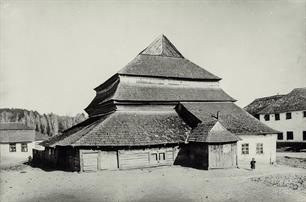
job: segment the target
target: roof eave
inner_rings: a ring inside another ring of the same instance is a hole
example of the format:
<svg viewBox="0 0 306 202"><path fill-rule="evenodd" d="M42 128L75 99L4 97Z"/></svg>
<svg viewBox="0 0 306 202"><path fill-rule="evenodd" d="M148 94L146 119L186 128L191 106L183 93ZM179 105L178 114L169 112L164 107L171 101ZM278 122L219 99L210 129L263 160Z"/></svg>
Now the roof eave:
<svg viewBox="0 0 306 202"><path fill-rule="evenodd" d="M182 77L178 77L162 76L156 76L146 75L142 75L130 73L121 73L119 72L116 74L126 76L143 77L160 78L169 79L180 80L197 81L219 81L223 79L221 78L216 76L216 78L198 78Z"/></svg>

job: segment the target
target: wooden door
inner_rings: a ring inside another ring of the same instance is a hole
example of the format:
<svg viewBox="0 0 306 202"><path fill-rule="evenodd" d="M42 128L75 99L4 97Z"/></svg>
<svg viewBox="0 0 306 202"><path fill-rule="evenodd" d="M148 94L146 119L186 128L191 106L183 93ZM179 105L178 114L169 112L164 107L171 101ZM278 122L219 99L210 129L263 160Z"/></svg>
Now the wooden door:
<svg viewBox="0 0 306 202"><path fill-rule="evenodd" d="M98 152L96 151L83 151L82 154L82 162L83 164L82 169L84 172L93 171L97 171L98 169Z"/></svg>
<svg viewBox="0 0 306 202"><path fill-rule="evenodd" d="M101 151L100 154L100 169L102 169L113 170L118 168L117 157L117 151Z"/></svg>

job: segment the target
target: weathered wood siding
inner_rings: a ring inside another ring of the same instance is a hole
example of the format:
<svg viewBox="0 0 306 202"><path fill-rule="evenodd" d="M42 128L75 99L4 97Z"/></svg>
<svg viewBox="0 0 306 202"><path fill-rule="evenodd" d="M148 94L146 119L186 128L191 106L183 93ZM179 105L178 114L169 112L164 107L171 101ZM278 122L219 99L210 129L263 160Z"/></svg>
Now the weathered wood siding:
<svg viewBox="0 0 306 202"><path fill-rule="evenodd" d="M208 145L208 158L209 156L208 167L211 168L227 168L236 167L237 165L237 145L236 143L233 143L229 144L224 144Z"/></svg>
<svg viewBox="0 0 306 202"><path fill-rule="evenodd" d="M168 165L172 165L177 154L177 148L175 147L169 147L167 148L154 148L131 150L120 150L118 151L119 163L119 168L121 169L138 168L155 166Z"/></svg>
<svg viewBox="0 0 306 202"><path fill-rule="evenodd" d="M98 157L99 153L98 151L88 150L81 150L80 153L81 161L81 165L82 171L86 172L91 171L97 171L98 169Z"/></svg>
<svg viewBox="0 0 306 202"><path fill-rule="evenodd" d="M118 160L117 151L99 151L99 160L98 169L101 170L105 170L103 169L109 170L113 170L118 169Z"/></svg>

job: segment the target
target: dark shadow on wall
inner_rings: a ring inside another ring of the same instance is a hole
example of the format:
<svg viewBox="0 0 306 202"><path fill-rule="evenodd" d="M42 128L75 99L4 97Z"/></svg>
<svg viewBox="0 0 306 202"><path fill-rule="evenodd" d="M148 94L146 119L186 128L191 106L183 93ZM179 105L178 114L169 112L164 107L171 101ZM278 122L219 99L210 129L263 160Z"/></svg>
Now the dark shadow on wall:
<svg viewBox="0 0 306 202"><path fill-rule="evenodd" d="M206 146L202 144L192 143L187 144L189 145L182 145L174 162L174 165L179 165L185 167L189 167L198 169L202 169L207 170L208 168L208 163L207 146Z"/></svg>

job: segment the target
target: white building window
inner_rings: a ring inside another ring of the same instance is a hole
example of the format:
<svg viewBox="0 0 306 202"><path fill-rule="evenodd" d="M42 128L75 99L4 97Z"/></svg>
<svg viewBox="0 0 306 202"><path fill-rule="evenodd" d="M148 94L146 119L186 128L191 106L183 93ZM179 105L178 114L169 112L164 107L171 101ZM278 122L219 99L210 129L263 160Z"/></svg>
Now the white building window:
<svg viewBox="0 0 306 202"><path fill-rule="evenodd" d="M257 143L256 146L256 154L263 154L263 143Z"/></svg>
<svg viewBox="0 0 306 202"><path fill-rule="evenodd" d="M21 143L21 152L28 152L28 147L27 143Z"/></svg>
<svg viewBox="0 0 306 202"><path fill-rule="evenodd" d="M306 117L306 111L303 111L303 117Z"/></svg>
<svg viewBox="0 0 306 202"><path fill-rule="evenodd" d="M287 131L287 140L293 140L294 139L293 136L293 132L291 131Z"/></svg>
<svg viewBox="0 0 306 202"><path fill-rule="evenodd" d="M243 144L242 145L242 155L248 155L249 153L249 144L247 143Z"/></svg>
<svg viewBox="0 0 306 202"><path fill-rule="evenodd" d="M277 139L279 140L283 140L283 133L278 133Z"/></svg>
<svg viewBox="0 0 306 202"><path fill-rule="evenodd" d="M303 141L306 141L306 131L303 131Z"/></svg>
<svg viewBox="0 0 306 202"><path fill-rule="evenodd" d="M280 114L278 113L276 114L275 115L275 120L280 120Z"/></svg>
<svg viewBox="0 0 306 202"><path fill-rule="evenodd" d="M10 143L9 146L9 152L16 152L16 143Z"/></svg>
<svg viewBox="0 0 306 202"><path fill-rule="evenodd" d="M265 121L269 121L270 120L270 116L271 115L268 114L264 115L264 117Z"/></svg>
<svg viewBox="0 0 306 202"><path fill-rule="evenodd" d="M289 112L290 113L286 113L286 119L291 119L292 118L292 114Z"/></svg>

